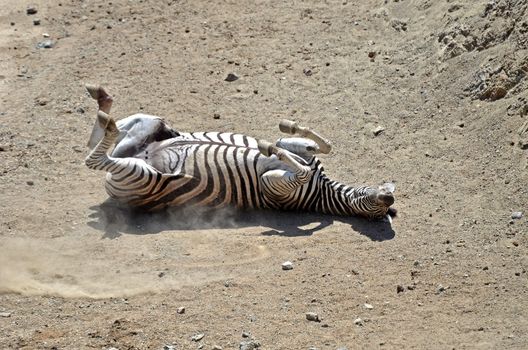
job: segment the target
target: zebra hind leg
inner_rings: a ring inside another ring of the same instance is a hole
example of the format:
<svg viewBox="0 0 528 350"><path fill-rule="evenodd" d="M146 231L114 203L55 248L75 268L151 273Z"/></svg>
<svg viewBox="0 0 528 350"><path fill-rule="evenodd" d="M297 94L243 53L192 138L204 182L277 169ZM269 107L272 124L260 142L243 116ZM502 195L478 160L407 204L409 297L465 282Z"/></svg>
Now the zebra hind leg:
<svg viewBox="0 0 528 350"><path fill-rule="evenodd" d="M109 115L113 101L112 96L107 93L101 86L96 85L86 84L85 87L92 98L96 100L98 104L98 111L101 111ZM97 120L94 124L87 146L92 150L103 137L104 133L104 128L101 128Z"/></svg>
<svg viewBox="0 0 528 350"><path fill-rule="evenodd" d="M307 183L311 179L313 172L309 166L304 165L299 162L300 158L292 154L288 151L280 148L264 140L259 140L258 145L259 151L264 155L270 157L274 155L282 162L289 166L292 170L279 169L270 169L261 176L264 190L271 198L278 199L282 199L286 198L297 188Z"/></svg>
<svg viewBox="0 0 528 350"><path fill-rule="evenodd" d="M295 122L288 120L284 119L279 123L279 127L280 131L287 134L296 135L309 139L315 142L319 147L319 152L325 154L330 153L331 149L331 143L326 139L317 133L313 131L309 128L300 126Z"/></svg>

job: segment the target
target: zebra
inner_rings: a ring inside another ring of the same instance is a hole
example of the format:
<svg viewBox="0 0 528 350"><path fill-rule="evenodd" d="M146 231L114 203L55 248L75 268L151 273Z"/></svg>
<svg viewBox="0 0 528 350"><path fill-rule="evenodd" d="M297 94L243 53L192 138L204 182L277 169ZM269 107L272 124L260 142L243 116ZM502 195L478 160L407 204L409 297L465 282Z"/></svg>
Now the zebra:
<svg viewBox="0 0 528 350"><path fill-rule="evenodd" d="M99 108L96 121L88 145L92 149L84 161L88 168L107 172L105 187L110 197L128 206L149 211L159 210L170 206L196 205L217 208L230 205L246 209L273 209L320 213L344 216L361 216L373 219L387 219L390 223L397 212L393 207L395 186L390 182L377 187L364 186L352 187L328 178L316 154L329 154L332 147L329 141L314 131L289 120L282 120L279 124L279 130L294 137L281 138L274 143L240 134L224 132L203 132L181 133L173 129L160 117L143 114L136 114L115 122L109 115L113 99L101 86L86 85L91 96L98 101Z"/></svg>

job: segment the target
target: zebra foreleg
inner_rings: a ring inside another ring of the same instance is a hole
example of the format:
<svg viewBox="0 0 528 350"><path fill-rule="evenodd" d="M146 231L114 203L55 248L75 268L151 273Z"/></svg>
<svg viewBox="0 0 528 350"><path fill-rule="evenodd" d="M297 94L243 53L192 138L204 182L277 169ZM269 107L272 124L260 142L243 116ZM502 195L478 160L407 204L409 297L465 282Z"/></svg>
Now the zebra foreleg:
<svg viewBox="0 0 528 350"><path fill-rule="evenodd" d="M119 130L115 122L112 118L102 111L99 111L97 115L97 122L98 126L104 133L103 137L90 153L85 160L85 164L91 169L100 170L104 170L114 175L120 174L127 170L137 172L141 172L145 175L150 174L148 173L156 174L157 172L154 168L147 164L144 160L135 158L116 158L108 156L108 151L114 144L119 135Z"/></svg>
<svg viewBox="0 0 528 350"><path fill-rule="evenodd" d="M319 149L317 153L321 153L326 154L330 153L332 147L330 142L317 133L313 131L309 128L300 126L295 122L288 120L284 119L279 123L279 127L280 131L287 134L296 135L306 138L313 141L317 144Z"/></svg>
<svg viewBox="0 0 528 350"><path fill-rule="evenodd" d="M311 168L302 164L288 151L280 148L266 141L260 140L258 144L259 151L264 155L270 157L274 155L279 160L288 166L292 170L278 169L270 169L261 175L261 179L265 193L271 198L275 200L285 199L299 187L307 183L313 175L313 172Z"/></svg>
<svg viewBox="0 0 528 350"><path fill-rule="evenodd" d="M85 87L92 98L96 100L98 104L98 111L101 111L109 115L113 101L112 96L107 93L101 86L86 84ZM94 125L87 145L92 150L98 142L102 139L105 132L104 128L101 127L97 119Z"/></svg>

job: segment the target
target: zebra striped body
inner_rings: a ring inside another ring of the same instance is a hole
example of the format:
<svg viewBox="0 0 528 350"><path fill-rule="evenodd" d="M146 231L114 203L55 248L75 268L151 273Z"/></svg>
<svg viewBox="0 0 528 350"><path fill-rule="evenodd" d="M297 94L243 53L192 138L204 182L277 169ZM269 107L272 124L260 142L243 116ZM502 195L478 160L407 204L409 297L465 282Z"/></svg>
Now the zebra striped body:
<svg viewBox="0 0 528 350"><path fill-rule="evenodd" d="M144 144L138 143L137 151L133 156L120 158L106 155L108 151L119 137L119 123L115 130L107 130L105 135L85 161L89 168L107 171L106 190L111 197L130 206L151 210L161 209L168 206L178 206L187 204L217 207L232 205L242 208L270 208L284 210L307 211L341 215L361 215L371 217L381 217L387 214L388 208L392 203L380 205L379 189L371 187L350 187L328 179L318 158L309 154L295 154L283 149L281 154L266 156L260 150L256 139L241 134L210 132L188 133L175 133L179 136ZM283 161L285 157L300 165L298 169Z"/></svg>

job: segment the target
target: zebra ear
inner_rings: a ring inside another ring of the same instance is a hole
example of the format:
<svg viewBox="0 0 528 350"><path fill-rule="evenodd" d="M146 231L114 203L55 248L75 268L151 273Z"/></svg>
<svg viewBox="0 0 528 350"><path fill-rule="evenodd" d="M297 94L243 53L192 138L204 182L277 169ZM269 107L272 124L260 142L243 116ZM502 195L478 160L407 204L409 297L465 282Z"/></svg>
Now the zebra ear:
<svg viewBox="0 0 528 350"><path fill-rule="evenodd" d="M384 192L387 194L392 194L395 190L395 185L392 183L384 183L383 185L379 186L379 190Z"/></svg>

